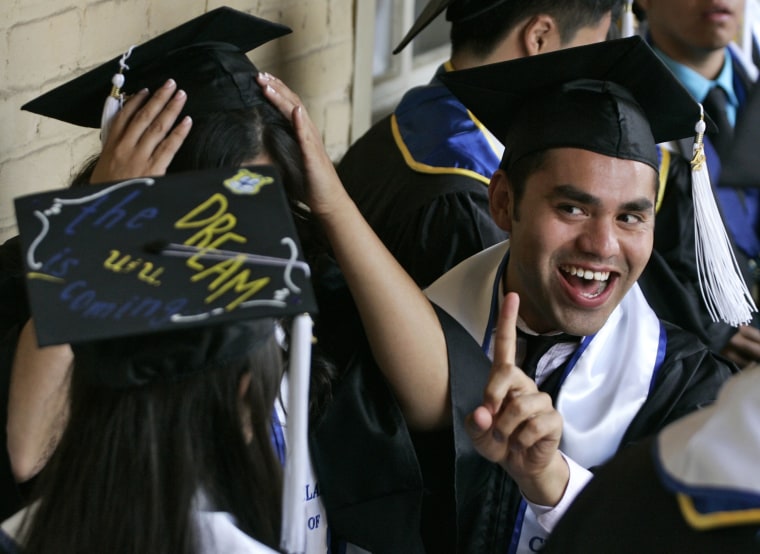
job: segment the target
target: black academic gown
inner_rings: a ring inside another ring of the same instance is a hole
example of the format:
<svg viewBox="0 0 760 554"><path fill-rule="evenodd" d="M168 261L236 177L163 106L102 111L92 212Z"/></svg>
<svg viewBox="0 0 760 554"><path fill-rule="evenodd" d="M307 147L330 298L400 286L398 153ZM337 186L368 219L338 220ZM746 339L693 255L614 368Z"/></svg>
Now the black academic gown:
<svg viewBox="0 0 760 554"><path fill-rule="evenodd" d="M463 428L464 417L480 404L491 363L471 336L443 310L438 309L449 351L453 428L422 435L409 432L393 395L366 350L360 351L342 380L335 385L333 402L311 431L312 455L334 536L378 553L506 553L518 507L519 491L501 467L477 455ZM640 441L685 414L714 401L719 387L737 368L712 354L691 335L666 323L668 347L653 390L625 433L622 446Z"/></svg>
<svg viewBox="0 0 760 554"><path fill-rule="evenodd" d="M653 462L652 443L650 439L622 451L608 464L602 467L579 495L555 528L545 545L543 554L583 554L601 552L614 552L618 554L679 554L710 554L719 553L746 554L760 552L760 524L729 525L711 530L697 531L685 522L674 495L663 487Z"/></svg>
<svg viewBox="0 0 760 554"><path fill-rule="evenodd" d="M338 173L346 189L367 221L389 250L420 287L425 287L459 262L506 238L506 233L497 226L490 216L487 185L469 176L449 172L425 173L414 171L407 165L392 136L390 115L377 123L349 149L338 166Z"/></svg>
<svg viewBox="0 0 760 554"><path fill-rule="evenodd" d="M20 509L23 503L21 491L13 478L7 447L7 436L6 432L9 392L10 376L15 349L21 329L29 317L29 311L25 285L20 245L18 237L13 237L0 246L0 446L0 519L5 519Z"/></svg>

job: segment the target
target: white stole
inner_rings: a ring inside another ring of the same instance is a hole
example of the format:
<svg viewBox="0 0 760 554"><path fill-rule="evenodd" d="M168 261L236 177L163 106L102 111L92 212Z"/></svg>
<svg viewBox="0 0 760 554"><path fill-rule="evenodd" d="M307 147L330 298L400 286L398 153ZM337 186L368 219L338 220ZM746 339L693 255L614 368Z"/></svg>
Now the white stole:
<svg viewBox="0 0 760 554"><path fill-rule="evenodd" d="M560 389L555 408L563 417L563 432L559 450L582 466L587 468L603 463L615 453L627 428L648 396L657 368L664 354L664 336L659 319L648 304L638 286L634 284L597 334L583 339L581 355L572 357L569 363L572 369ZM478 343L482 344L488 329L493 293L497 292L501 304L500 286L494 286L499 266L509 248L509 241L503 241L460 263L436 281L425 291L429 299L445 310L461 324ZM518 553L531 552L530 544L540 544L546 535L530 509L525 511Z"/></svg>

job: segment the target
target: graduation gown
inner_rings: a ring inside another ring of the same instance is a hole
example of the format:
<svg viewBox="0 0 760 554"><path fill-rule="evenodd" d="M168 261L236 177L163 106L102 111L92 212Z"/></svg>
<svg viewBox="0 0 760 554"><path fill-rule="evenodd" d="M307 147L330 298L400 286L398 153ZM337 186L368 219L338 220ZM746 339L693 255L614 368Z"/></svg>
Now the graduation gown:
<svg viewBox="0 0 760 554"><path fill-rule="evenodd" d="M441 308L436 307L447 341L449 357L453 428L423 434L410 432L390 390L366 349L358 353L349 370L334 388L334 400L322 418L312 427L311 447L333 534L374 552L427 552L506 553L518 513L519 491L501 467L478 456L463 429L464 417L480 404L491 363L471 334ZM649 394L622 434L621 447L641 440L678 418L714 400L718 387L736 368L717 357L691 335L670 324L663 324L667 342L659 369ZM473 283L473 289L481 288L482 283Z"/></svg>
<svg viewBox="0 0 760 554"><path fill-rule="evenodd" d="M346 189L367 221L397 260L421 287L426 286L462 260L506 238L506 233L495 224L490 215L487 186L500 161L502 148L438 79L434 78L428 85L409 90L393 113L378 122L346 152L338 166L338 173ZM447 70L442 66L437 74Z"/></svg>

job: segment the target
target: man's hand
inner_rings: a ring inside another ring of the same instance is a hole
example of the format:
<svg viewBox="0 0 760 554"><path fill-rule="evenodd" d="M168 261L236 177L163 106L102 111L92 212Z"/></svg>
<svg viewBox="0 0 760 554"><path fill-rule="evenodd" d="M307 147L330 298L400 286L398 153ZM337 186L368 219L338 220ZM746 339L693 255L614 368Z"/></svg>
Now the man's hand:
<svg viewBox="0 0 760 554"><path fill-rule="evenodd" d="M743 368L754 362L760 361L760 329L751 326L741 325L724 348L721 353L740 367Z"/></svg>
<svg viewBox="0 0 760 554"><path fill-rule="evenodd" d="M484 402L467 418L466 427L477 451L487 459L500 464L517 483L526 499L536 504L554 506L561 500L569 479L569 469L558 449L562 431L562 418L554 408L550 396L538 390L535 383L515 363L517 314L519 307L519 296L509 292L503 303L494 340L494 357L489 381L484 392Z"/></svg>
<svg viewBox="0 0 760 554"><path fill-rule="evenodd" d="M93 184L132 178L163 175L188 134L192 123L188 115L173 128L174 123L181 112L187 98L184 91L176 91L177 86L173 80L169 80L149 98L147 90L142 90L126 101L123 107L114 118L106 141L90 180Z"/></svg>

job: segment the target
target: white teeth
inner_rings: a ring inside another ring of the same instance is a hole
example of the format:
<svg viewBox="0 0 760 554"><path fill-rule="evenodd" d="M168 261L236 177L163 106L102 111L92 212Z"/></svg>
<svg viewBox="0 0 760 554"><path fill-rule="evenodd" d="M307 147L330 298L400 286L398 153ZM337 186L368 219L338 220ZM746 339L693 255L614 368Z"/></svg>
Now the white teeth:
<svg viewBox="0 0 760 554"><path fill-rule="evenodd" d="M574 266L561 266L561 269L568 274L588 280L605 281L609 280L610 272L603 272L599 271L595 272Z"/></svg>

